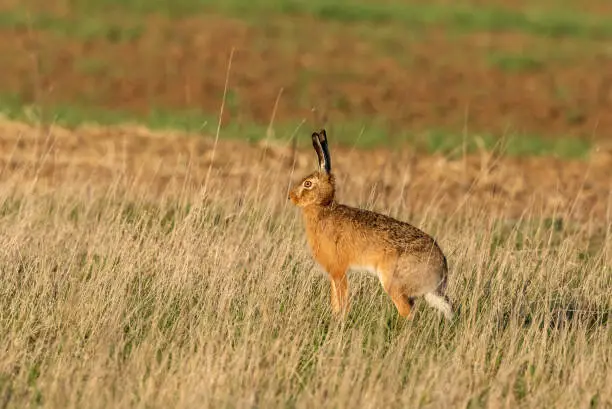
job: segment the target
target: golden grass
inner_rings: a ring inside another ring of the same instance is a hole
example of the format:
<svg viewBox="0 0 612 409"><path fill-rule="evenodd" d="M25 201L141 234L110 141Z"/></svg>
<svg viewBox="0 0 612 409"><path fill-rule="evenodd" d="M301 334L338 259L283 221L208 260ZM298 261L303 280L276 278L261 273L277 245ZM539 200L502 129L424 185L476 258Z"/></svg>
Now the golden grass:
<svg viewBox="0 0 612 409"><path fill-rule="evenodd" d="M310 258L298 213L286 200L287 174L271 168L244 180L242 192L228 191L219 172L214 171L205 195L198 184L172 183L152 194L150 181L110 165L104 180L76 165L48 186L37 179L37 161L4 167L0 189L0 346L0 408L47 407L239 408L250 407L476 408L481 407L571 408L608 407L612 404L612 328L609 321L612 308L612 252L610 219L576 224L562 214L549 223L550 213L526 204L522 219L510 219L485 204L464 206L451 215L438 211L435 203L411 199L398 213L436 236L448 256L451 270L448 295L461 307L456 321L450 325L420 299L413 323L401 319L373 276L351 274L352 310L345 322L335 319L330 311L328 282ZM341 195L352 203L369 192L365 190ZM202 181L206 167L189 170Z"/></svg>

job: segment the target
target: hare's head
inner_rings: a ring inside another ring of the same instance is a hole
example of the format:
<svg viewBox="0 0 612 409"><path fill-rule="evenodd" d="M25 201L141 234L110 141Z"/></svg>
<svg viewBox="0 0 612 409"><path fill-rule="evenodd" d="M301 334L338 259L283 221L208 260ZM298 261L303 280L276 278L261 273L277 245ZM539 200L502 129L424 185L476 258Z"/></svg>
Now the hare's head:
<svg viewBox="0 0 612 409"><path fill-rule="evenodd" d="M294 204L299 207L305 207L311 205L328 205L333 202L335 193L335 179L331 172L331 162L328 148L326 132L323 128L321 131L312 134L312 138L313 146L317 154L319 163L319 169L311 174L305 177L290 190L289 197Z"/></svg>

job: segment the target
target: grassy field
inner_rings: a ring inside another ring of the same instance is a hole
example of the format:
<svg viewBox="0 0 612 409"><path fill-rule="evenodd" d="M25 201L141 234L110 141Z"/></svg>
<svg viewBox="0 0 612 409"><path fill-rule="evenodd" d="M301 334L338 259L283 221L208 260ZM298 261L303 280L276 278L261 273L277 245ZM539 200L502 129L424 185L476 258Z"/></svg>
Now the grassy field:
<svg viewBox="0 0 612 409"><path fill-rule="evenodd" d="M2 331L1 390L5 407L312 407L383 406L390 407L608 407L612 398L609 358L612 354L610 326L610 249L584 255L585 241L539 223L537 213L505 232L498 219L462 213L460 222L424 219L422 225L437 235L452 256L451 296L462 307L458 321L450 325L420 302L416 319L410 323L400 320L375 279L352 276L353 311L345 322L336 321L329 312L327 280L317 274L305 248L294 213L264 199L246 200L236 213L168 195L152 203L122 192L122 186L107 189L53 193L41 196L3 195L2 214Z"/></svg>
<svg viewBox="0 0 612 409"><path fill-rule="evenodd" d="M416 172L409 182L392 177L394 189L376 190L371 182L357 183L373 174L367 167L354 167L355 154L333 147L342 201L382 211L412 222L436 236L450 261L449 294L460 309L456 322L449 323L420 301L413 323L400 319L376 279L367 275L350 275L352 310L344 322L331 316L328 284L308 253L299 215L286 199L287 183L313 168L313 153L306 149L291 161L254 147L241 152L223 142L213 160L210 145L190 137L136 132L51 130L46 132L6 122L1 131L14 141L2 147L0 197L0 269L3 273L0 301L0 396L4 408L43 407L177 407L377 407L468 408L505 407L608 408L612 402L612 328L610 324L612 280L611 199L593 183L603 182L597 167L585 184L593 187L604 212L587 211L584 222L577 219L586 207L578 197L594 198L578 185L556 198L544 194L545 202L531 202L516 194L514 217L507 203L499 208L486 187L500 179L512 184L520 168L505 159L485 173L477 166L473 171L478 179L470 193L460 189L447 205L430 187L436 182L451 195L454 171L436 170L436 159L421 158L419 162L432 170ZM549 164L548 168L580 175L591 165L568 161L564 167ZM547 176L553 192L561 174ZM527 187L526 194L533 198L543 187ZM482 162L482 158L469 158L468 168ZM365 151L365 163L379 160Z"/></svg>
<svg viewBox="0 0 612 409"><path fill-rule="evenodd" d="M265 0L212 2L208 0L29 0L27 4L0 0L0 231L0 408L349 408L612 408L612 213L611 78L609 68L612 8L607 0L471 1L381 1ZM375 210L410 222L435 236L450 261L449 295L459 309L456 321L449 323L419 299L414 321L402 320L375 277L355 273L349 277L352 311L341 321L330 312L328 280L309 255L299 211L287 200L287 186L315 168L309 134L326 124L342 202Z"/></svg>
<svg viewBox="0 0 612 409"><path fill-rule="evenodd" d="M71 125L94 121L102 124L137 121L154 127L209 131L207 125L215 122L225 94L224 135L256 140L267 136L270 123L278 127L277 136L290 135L302 122L319 127L318 121L337 125L347 136L343 144L362 147L414 145L426 152L449 152L463 147L466 140L482 139L489 150L505 139L510 154L558 155L564 157L585 157L593 143L604 139L612 126L607 40L612 36L612 18L606 17L607 2L545 1L529 4L499 0L483 6L473 3L370 1L363 0L343 2L272 0L214 2L205 0L149 1L30 0L27 7L7 0L0 7L1 50L5 75L0 80L0 109L11 117L23 119L23 111L45 110L46 120ZM227 90L223 90L232 48L235 52Z"/></svg>

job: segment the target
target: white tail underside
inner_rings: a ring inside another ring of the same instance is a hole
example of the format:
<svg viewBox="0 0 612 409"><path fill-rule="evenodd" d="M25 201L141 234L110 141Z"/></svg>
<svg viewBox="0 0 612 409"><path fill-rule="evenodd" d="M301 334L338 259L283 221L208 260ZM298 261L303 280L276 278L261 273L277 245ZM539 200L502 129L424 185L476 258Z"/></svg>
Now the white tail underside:
<svg viewBox="0 0 612 409"><path fill-rule="evenodd" d="M424 298L428 304L439 311L444 315L447 320L452 320L453 316L451 305L446 301L444 297L433 293L425 293Z"/></svg>

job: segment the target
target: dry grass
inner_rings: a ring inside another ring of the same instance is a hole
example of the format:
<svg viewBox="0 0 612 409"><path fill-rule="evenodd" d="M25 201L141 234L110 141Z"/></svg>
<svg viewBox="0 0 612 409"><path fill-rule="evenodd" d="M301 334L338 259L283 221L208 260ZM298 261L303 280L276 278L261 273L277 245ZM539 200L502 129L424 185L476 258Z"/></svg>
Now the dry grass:
<svg viewBox="0 0 612 409"><path fill-rule="evenodd" d="M612 406L612 328L609 321L612 308L612 252L610 218L578 224L547 222L550 214L527 204L522 219L510 219L486 206L462 206L458 212L446 217L434 204L413 200L398 212L435 235L448 254L451 267L449 294L462 309L452 325L420 301L414 322L402 321L374 277L351 275L352 312L344 323L334 319L329 309L328 284L310 258L297 211L288 204L282 190L270 186L286 186L287 175L272 168L243 181L244 192L229 193L215 170L204 198L196 183L171 183L151 194L151 183L136 175L126 175L121 166L110 167L104 179L75 166L48 185L36 180L41 161L4 167L0 189L0 346L0 408L145 407L149 408L296 407L402 407L444 408L457 407L603 408ZM190 169L199 181L208 167ZM345 195L350 201L367 194L366 190Z"/></svg>

